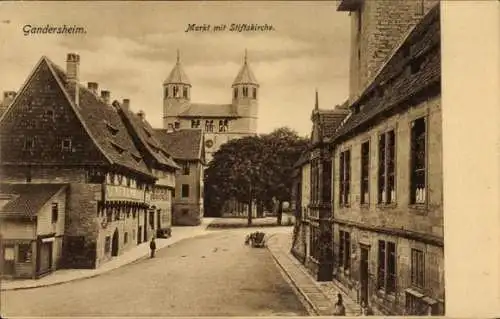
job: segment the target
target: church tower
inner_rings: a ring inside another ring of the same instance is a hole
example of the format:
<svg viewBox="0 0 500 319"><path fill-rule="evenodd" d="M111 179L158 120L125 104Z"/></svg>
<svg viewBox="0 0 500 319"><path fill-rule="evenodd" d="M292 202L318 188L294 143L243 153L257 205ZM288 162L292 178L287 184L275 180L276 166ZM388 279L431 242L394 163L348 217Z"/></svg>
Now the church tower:
<svg viewBox="0 0 500 319"><path fill-rule="evenodd" d="M235 79L232 85L232 105L236 108L237 112L241 117L238 121L240 131L247 133L257 133L258 107L259 85L248 63L247 51L245 50L244 64L243 65Z"/></svg>
<svg viewBox="0 0 500 319"><path fill-rule="evenodd" d="M176 129L181 128L177 116L189 106L191 94L191 84L180 62L180 54L178 49L177 54L177 60L176 64L163 84L163 99L164 103L163 118L163 123L164 129Z"/></svg>

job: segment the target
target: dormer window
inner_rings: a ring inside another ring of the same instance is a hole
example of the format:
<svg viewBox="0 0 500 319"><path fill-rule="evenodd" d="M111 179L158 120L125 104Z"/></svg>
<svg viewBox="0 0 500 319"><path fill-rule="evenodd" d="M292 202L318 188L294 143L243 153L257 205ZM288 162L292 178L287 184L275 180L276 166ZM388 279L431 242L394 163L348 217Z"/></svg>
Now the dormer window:
<svg viewBox="0 0 500 319"><path fill-rule="evenodd" d="M118 129L108 122L106 122L107 129L109 130L112 135L116 135L117 134L119 130Z"/></svg>
<svg viewBox="0 0 500 319"><path fill-rule="evenodd" d="M120 154L122 154L125 150L124 148L113 142L111 142L111 144L115 150L116 151Z"/></svg>
<svg viewBox="0 0 500 319"><path fill-rule="evenodd" d="M205 131L209 132L213 132L214 127L213 120L206 120L205 125Z"/></svg>
<svg viewBox="0 0 500 319"><path fill-rule="evenodd" d="M71 151L72 143L71 139L69 138L67 138L62 140L62 151L65 152L69 152Z"/></svg>

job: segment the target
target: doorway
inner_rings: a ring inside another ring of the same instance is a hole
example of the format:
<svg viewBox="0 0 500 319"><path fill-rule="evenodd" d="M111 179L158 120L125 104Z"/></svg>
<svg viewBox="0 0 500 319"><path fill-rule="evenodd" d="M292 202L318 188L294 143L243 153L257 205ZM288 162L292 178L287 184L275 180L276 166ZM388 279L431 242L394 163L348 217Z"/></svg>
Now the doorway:
<svg viewBox="0 0 500 319"><path fill-rule="evenodd" d="M4 246L3 249L3 273L1 274L0 275L14 275L15 273L15 246L11 245L13 246Z"/></svg>
<svg viewBox="0 0 500 319"><path fill-rule="evenodd" d="M111 254L112 256L116 256L118 255L119 243L119 236L118 231L116 228L113 234L112 241L112 245Z"/></svg>
<svg viewBox="0 0 500 319"><path fill-rule="evenodd" d="M369 271L369 247L364 245L360 245L360 302L364 301L365 304L368 304L368 293Z"/></svg>

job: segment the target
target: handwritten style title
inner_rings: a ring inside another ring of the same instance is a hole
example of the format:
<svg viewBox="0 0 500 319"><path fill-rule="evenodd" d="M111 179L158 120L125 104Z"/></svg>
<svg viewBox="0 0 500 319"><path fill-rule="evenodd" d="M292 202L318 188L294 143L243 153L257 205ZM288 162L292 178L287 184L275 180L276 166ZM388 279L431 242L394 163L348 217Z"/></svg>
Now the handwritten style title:
<svg viewBox="0 0 500 319"><path fill-rule="evenodd" d="M275 31L274 25L266 24L236 24L220 24L216 25L206 24L188 24L184 32L227 32L225 31L234 32L262 32Z"/></svg>

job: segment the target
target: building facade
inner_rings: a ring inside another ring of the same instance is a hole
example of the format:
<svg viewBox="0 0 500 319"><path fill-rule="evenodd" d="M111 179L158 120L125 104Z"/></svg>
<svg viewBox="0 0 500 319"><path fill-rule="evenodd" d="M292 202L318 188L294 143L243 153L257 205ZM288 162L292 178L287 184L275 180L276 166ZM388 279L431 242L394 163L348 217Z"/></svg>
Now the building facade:
<svg viewBox="0 0 500 319"><path fill-rule="evenodd" d="M440 36L439 5L435 5L421 17L415 26L411 21L409 31L395 48L374 78L367 83L367 87L350 103L351 115L331 140L334 147L334 207L333 212L335 280L345 287L357 300L370 304L385 314L402 314L419 315L444 313L444 272L442 184L442 128L440 92ZM362 5L358 10L369 16L371 2L366 6Z"/></svg>
<svg viewBox="0 0 500 319"><path fill-rule="evenodd" d="M178 54L176 64L163 84L163 99L164 129L171 131L182 129L193 128L201 129L204 135L207 163L211 161L214 153L219 149L221 145L232 139L257 134L259 85L250 67L246 56L242 67L233 82L231 91L232 101L227 104L205 104L191 102L191 93L192 85L183 68Z"/></svg>
<svg viewBox="0 0 500 319"><path fill-rule="evenodd" d="M361 17L367 27L354 30L351 64L351 90L347 106L348 112L340 123L335 119L321 120L321 112L313 113L313 129L310 162L310 200L308 217L302 219L302 227L310 232L309 248L305 258L300 258L319 280L332 280L356 301L367 304L378 313L389 315L441 315L445 313L444 270L443 182L442 151L440 24L439 4L433 1L340 1L339 10L350 10L353 21ZM318 134L322 122L329 124L334 133ZM330 253L331 246L332 273L328 275L329 259L322 255ZM399 2L404 14L388 10ZM295 242L305 241L304 235L297 231ZM387 43L392 43L392 50L386 49ZM412 11L417 3L420 11ZM323 226L327 218L330 226Z"/></svg>
<svg viewBox="0 0 500 319"><path fill-rule="evenodd" d="M2 266L2 276L9 278L30 278L34 279L47 274L61 267L62 249L65 226L65 216L67 193L67 184L22 184L0 184L0 262Z"/></svg>
<svg viewBox="0 0 500 319"><path fill-rule="evenodd" d="M204 215L204 198L203 193L204 185L203 180L204 176L205 156L203 134L202 129L183 129L175 131L170 131L163 129L157 129L156 131L163 146L170 151L173 157L180 167L175 176L176 191L172 196L173 208L172 219L173 225L186 226L200 224Z"/></svg>
<svg viewBox="0 0 500 319"><path fill-rule="evenodd" d="M158 227L157 216L151 213L151 204L154 188L158 177L153 170L161 170L170 174L173 164L151 166L150 155L145 151L138 137L131 136L133 132L120 115L122 108L120 103L111 103L109 91L101 90L99 96L97 83L91 82L86 86L79 83L80 58L79 54L69 53L67 58L65 71L46 57L41 58L14 99L0 119L0 173L3 183L24 183L28 184L51 183L69 183L62 250L61 266L69 268L94 268L155 235ZM169 161L167 152L157 147L158 155ZM172 187L173 180L164 183Z"/></svg>

